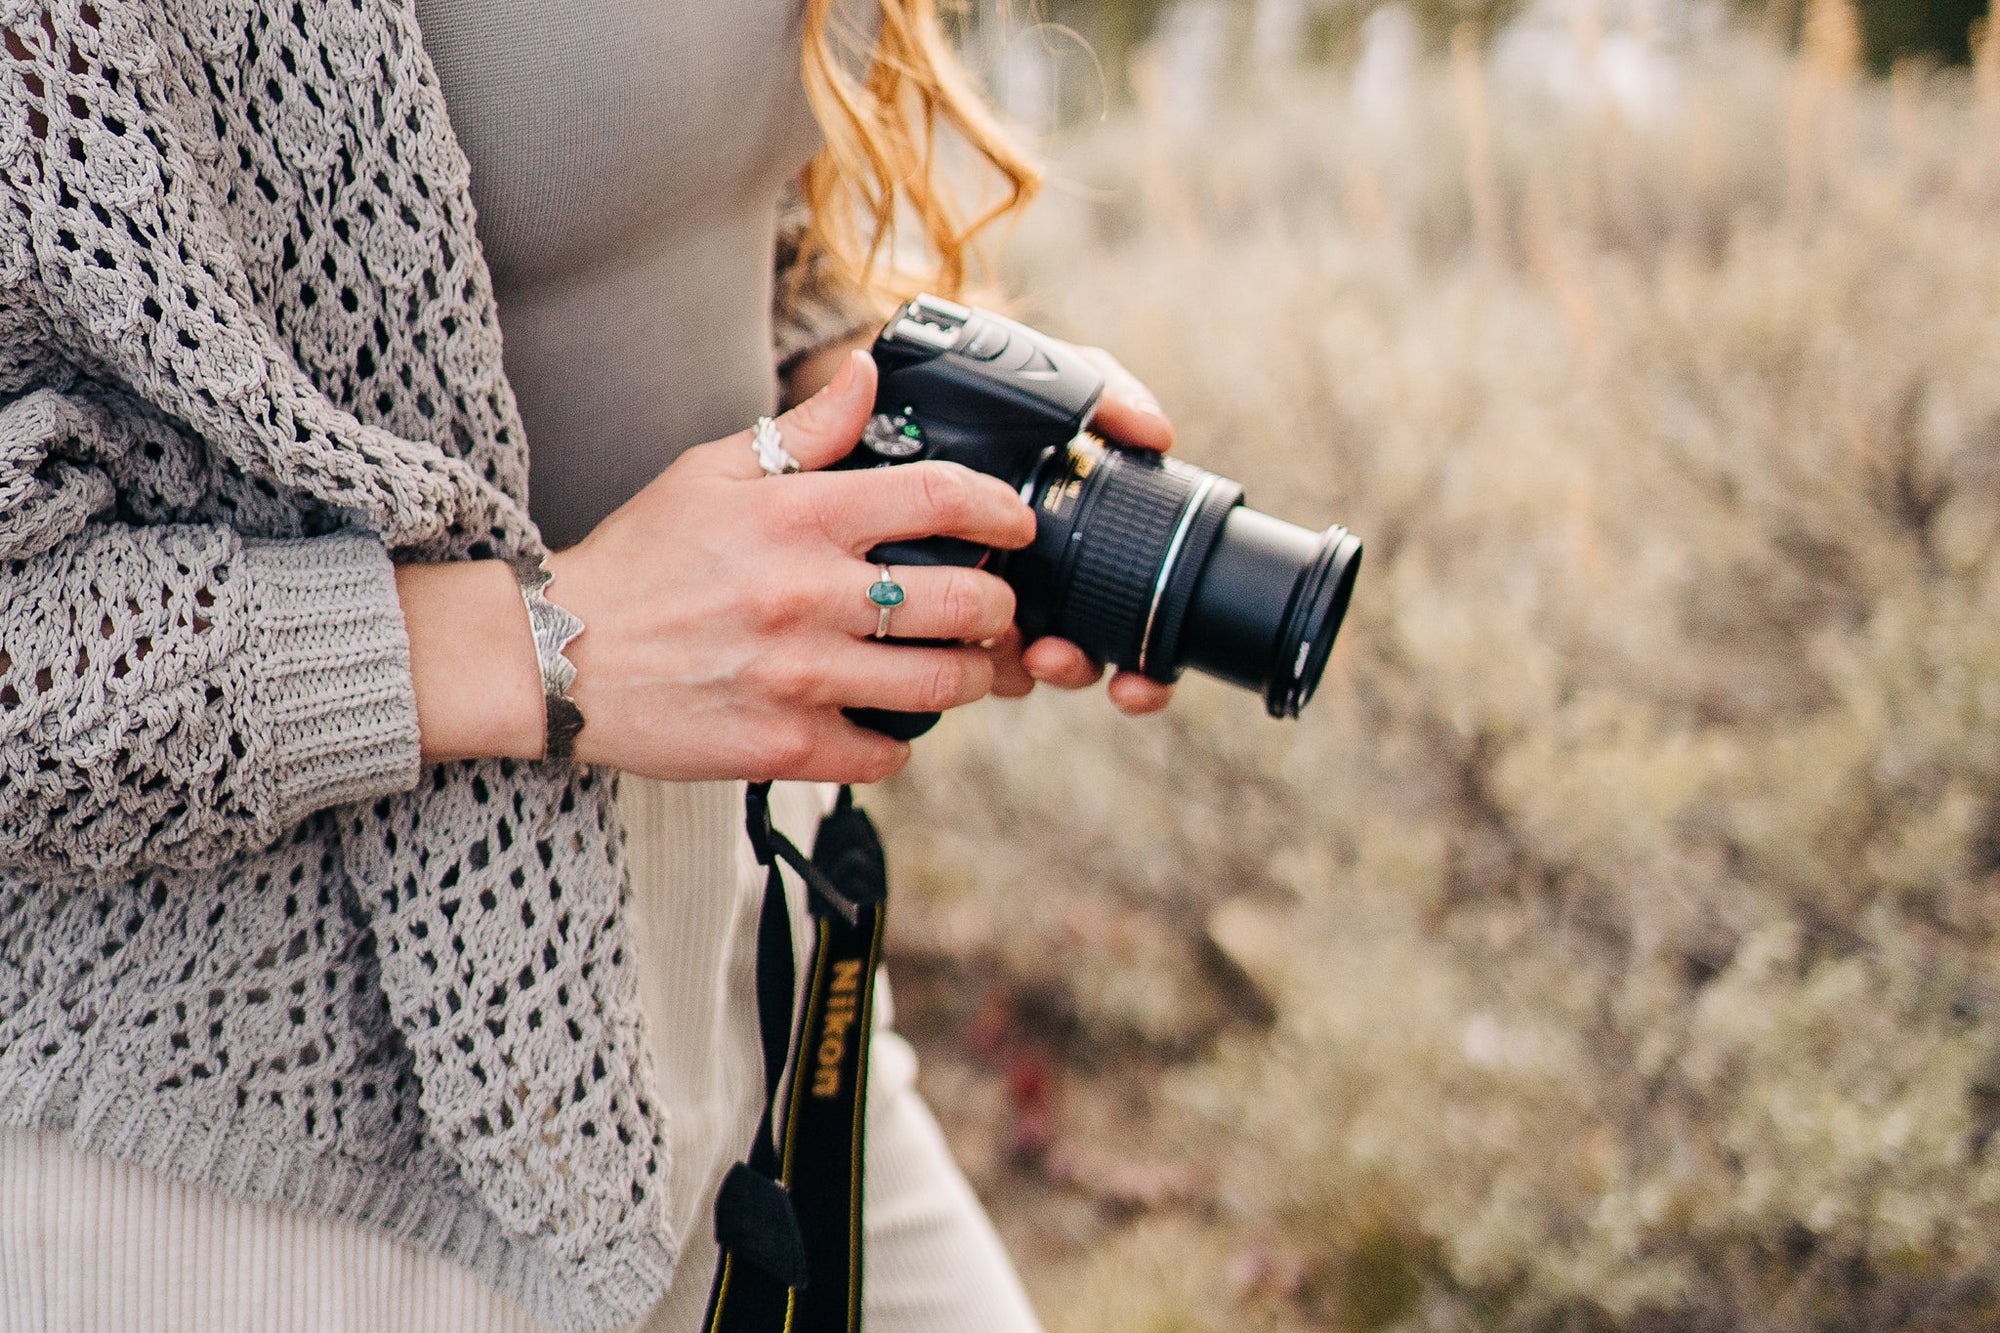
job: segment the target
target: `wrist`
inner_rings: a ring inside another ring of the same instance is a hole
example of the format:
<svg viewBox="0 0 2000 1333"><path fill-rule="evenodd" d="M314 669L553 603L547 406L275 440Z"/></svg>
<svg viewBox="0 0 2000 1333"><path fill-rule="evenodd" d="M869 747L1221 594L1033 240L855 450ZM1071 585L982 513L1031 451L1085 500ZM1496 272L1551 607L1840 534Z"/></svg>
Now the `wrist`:
<svg viewBox="0 0 2000 1333"><path fill-rule="evenodd" d="M541 677L527 611L512 568L500 560L398 565L395 578L410 642L411 664L423 758L428 762L481 757L538 758L544 750L545 714Z"/></svg>
<svg viewBox="0 0 2000 1333"><path fill-rule="evenodd" d="M543 759L564 761L574 757L574 746L585 721L569 691L577 670L565 651L586 627L574 613L550 600L545 593L555 576L544 556L518 557L510 562L527 611L543 694L545 723Z"/></svg>
<svg viewBox="0 0 2000 1333"><path fill-rule="evenodd" d="M585 627L562 653L571 664L575 675L565 693L582 716L583 726L570 740L570 757L579 763L606 763L606 757L595 748L605 731L590 725L594 710L605 707L601 698L594 704L590 700L603 664L591 660L591 649L597 645L589 632L589 626L607 618L604 608L591 603L588 593L593 585L578 555L581 545L550 554L542 564L551 577L542 594L548 602L584 622Z"/></svg>

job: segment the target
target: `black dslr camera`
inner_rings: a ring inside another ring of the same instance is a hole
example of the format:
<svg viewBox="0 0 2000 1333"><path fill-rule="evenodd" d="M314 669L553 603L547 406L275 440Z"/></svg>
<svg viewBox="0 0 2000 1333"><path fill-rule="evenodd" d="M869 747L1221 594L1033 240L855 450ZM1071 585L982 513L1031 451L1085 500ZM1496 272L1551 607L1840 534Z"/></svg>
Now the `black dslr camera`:
<svg viewBox="0 0 2000 1333"><path fill-rule="evenodd" d="M1361 541L1339 525L1316 533L1247 508L1239 484L1176 459L1100 443L1083 434L1099 399L1104 377L1076 348L986 311L923 294L900 309L873 345L880 376L875 413L859 446L837 467L862 468L942 458L997 477L1016 487L1037 513L1037 536L1025 550L1001 553L948 537L882 545L868 557L878 564L988 566L1015 588L1018 622L1027 640L1052 633L1074 641L1095 657L1170 683L1187 665L1261 693L1272 717L1296 717L1315 690L1350 599L1362 552ZM904 740L927 732L938 716L855 708L852 719Z"/></svg>

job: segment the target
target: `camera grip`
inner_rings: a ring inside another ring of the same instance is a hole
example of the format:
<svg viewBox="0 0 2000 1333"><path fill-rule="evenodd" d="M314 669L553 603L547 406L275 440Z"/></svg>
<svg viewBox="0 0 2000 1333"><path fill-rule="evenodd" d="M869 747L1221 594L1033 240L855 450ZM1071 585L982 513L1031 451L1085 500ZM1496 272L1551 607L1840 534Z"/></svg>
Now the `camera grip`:
<svg viewBox="0 0 2000 1333"><path fill-rule="evenodd" d="M972 569L983 565L989 553L986 548L955 538L933 537L916 541L887 543L872 549L866 557L870 562L879 565L955 565ZM901 741L909 741L928 733L942 717L937 712L910 712L858 707L842 709L843 713L851 722ZM942 640L890 638L887 642L909 646L928 647L954 646L951 641Z"/></svg>
<svg viewBox="0 0 2000 1333"><path fill-rule="evenodd" d="M849 721L901 741L910 741L927 733L942 719L939 713L913 713L871 708L857 708L842 709Z"/></svg>

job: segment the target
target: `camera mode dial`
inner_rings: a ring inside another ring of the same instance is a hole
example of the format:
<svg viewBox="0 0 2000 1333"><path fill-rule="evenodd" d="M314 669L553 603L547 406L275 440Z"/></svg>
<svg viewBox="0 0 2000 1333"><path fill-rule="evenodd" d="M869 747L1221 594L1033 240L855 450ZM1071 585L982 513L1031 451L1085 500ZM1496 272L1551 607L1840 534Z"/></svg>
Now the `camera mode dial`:
<svg viewBox="0 0 2000 1333"><path fill-rule="evenodd" d="M909 461L921 455L925 448L924 433L915 416L915 407L906 406L899 412L877 412L867 424L862 435L862 443L874 453L898 462Z"/></svg>

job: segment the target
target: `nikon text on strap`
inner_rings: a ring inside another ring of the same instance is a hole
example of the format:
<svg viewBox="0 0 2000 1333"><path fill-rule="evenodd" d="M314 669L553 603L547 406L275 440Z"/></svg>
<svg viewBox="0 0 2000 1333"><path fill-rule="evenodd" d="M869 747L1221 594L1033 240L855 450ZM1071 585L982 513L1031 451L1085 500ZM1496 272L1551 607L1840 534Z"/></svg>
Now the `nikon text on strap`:
<svg viewBox="0 0 2000 1333"><path fill-rule="evenodd" d="M731 1167L716 1201L716 1236L722 1251L704 1329L708 1333L859 1333L862 1307L862 1217L867 1064L874 988L886 912L886 879L881 848L872 824L843 787L835 810L822 821L810 859L771 823L767 783L750 785L746 801L749 837L767 873L758 932L757 997L766 1091L764 1110L747 1159ZM795 963L780 862L806 880L815 940L802 1023L793 1041ZM789 1052L796 1046L797 1060L782 1108L777 1098Z"/></svg>

